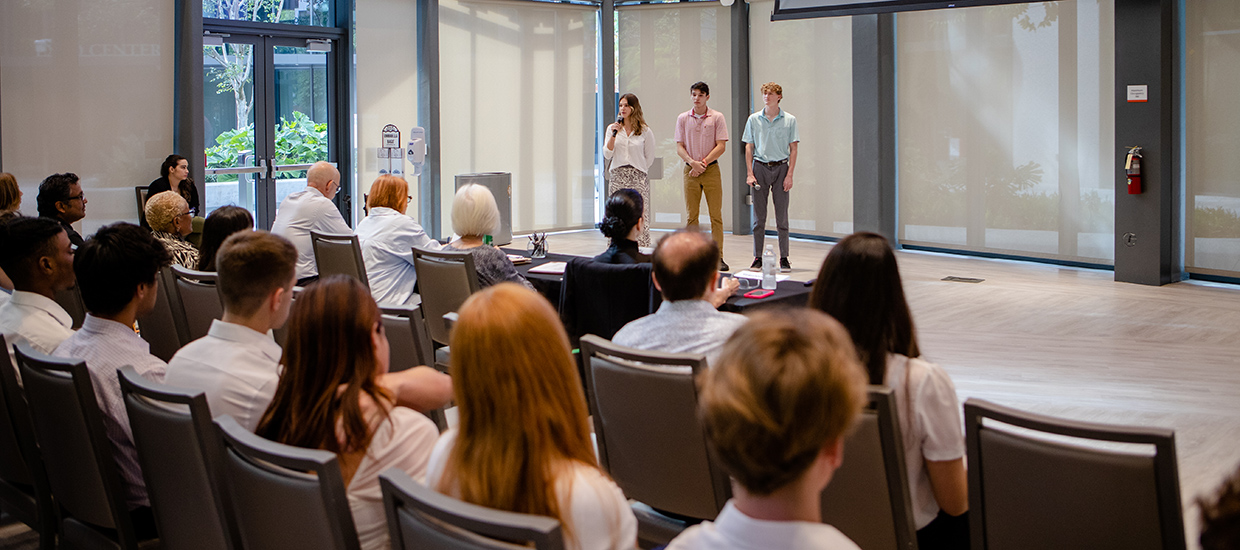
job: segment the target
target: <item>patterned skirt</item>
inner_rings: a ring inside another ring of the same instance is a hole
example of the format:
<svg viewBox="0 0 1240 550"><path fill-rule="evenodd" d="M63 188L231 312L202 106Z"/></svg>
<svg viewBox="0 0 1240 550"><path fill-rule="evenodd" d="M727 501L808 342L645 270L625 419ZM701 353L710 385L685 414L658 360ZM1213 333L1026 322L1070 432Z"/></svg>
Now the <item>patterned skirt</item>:
<svg viewBox="0 0 1240 550"><path fill-rule="evenodd" d="M651 241L649 233L651 210L651 199L649 182L647 174L630 165L627 165L611 169L609 182L608 195L614 194L617 190L626 188L636 190L643 198L643 227L639 234L637 241L640 247L651 247Z"/></svg>

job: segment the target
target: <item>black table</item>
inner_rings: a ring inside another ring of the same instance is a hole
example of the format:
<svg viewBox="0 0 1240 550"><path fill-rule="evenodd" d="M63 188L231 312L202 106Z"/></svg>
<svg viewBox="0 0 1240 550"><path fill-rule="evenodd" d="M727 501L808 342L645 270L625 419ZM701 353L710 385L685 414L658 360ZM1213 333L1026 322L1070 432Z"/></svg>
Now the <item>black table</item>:
<svg viewBox="0 0 1240 550"><path fill-rule="evenodd" d="M774 295L764 299L754 299L744 298L739 290L727 300L719 310L740 313L759 308L776 306L785 307L798 307L806 305L811 287L807 286L802 282L786 280L778 283ZM549 253L546 258L534 259L529 263L515 266L517 270L530 281L534 288L558 308L563 278L563 274L549 274L529 273L529 269L551 262L567 262L578 256ZM503 248L507 254L529 257L529 252L517 249Z"/></svg>

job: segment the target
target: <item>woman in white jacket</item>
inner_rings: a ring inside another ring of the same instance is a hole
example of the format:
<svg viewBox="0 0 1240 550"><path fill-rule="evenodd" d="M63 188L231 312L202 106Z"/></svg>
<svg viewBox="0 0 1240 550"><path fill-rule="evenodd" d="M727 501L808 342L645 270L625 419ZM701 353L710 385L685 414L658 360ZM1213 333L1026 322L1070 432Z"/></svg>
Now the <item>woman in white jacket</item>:
<svg viewBox="0 0 1240 550"><path fill-rule="evenodd" d="M403 305L413 303L416 274L413 264L412 248L417 247L435 250L441 249L441 244L430 238L419 223L405 214L408 203L408 185L403 178L391 175L383 175L376 179L370 189L367 199L368 216L359 223L356 230L373 298L381 305Z"/></svg>
<svg viewBox="0 0 1240 550"><path fill-rule="evenodd" d="M603 153L605 158L611 160L609 175L609 182L608 196L613 195L617 190L626 188L633 189L640 193L644 202L643 217L643 226L637 238L639 246L650 247L651 243L648 229L650 224L650 190L648 172L654 160L655 139L649 127L644 120L640 103L634 94L629 93L621 96L619 103L619 119L607 127Z"/></svg>

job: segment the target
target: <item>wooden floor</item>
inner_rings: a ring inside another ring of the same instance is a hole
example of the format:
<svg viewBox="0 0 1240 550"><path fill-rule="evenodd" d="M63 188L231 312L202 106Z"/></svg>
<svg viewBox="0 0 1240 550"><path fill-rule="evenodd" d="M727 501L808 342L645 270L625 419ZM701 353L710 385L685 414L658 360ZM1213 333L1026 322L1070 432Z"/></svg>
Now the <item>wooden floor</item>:
<svg viewBox="0 0 1240 550"><path fill-rule="evenodd" d="M1112 272L907 251L897 253L925 358L944 366L955 382L961 400L978 397L1025 410L1067 418L1108 423L1167 427L1175 430L1181 486L1190 548L1197 548L1197 515L1194 498L1213 489L1240 464L1240 286L1193 282L1154 287L1114 282ZM553 253L595 255L607 246L603 237L593 230L550 235L548 244ZM793 240L791 258L794 280L813 279L831 244ZM725 259L738 271L752 262L750 236L725 236ZM0 530L0 548L34 548L26 533ZM948 275L986 279L978 284L940 281Z"/></svg>
<svg viewBox="0 0 1240 550"><path fill-rule="evenodd" d="M961 401L975 396L1024 410L1073 419L1118 424L1167 427L1175 430L1181 487L1191 548L1198 547L1196 497L1210 491L1240 465L1240 286L1191 281L1156 287L1114 282L1113 272L911 251L897 252L924 357L945 367L954 381ZM813 279L832 244L793 240L790 257L793 280ZM595 231L551 235L549 243L552 252L594 255L606 247L605 240ZM751 236L725 236L725 259L735 271L750 265ZM983 278L978 284L941 281L948 276Z"/></svg>

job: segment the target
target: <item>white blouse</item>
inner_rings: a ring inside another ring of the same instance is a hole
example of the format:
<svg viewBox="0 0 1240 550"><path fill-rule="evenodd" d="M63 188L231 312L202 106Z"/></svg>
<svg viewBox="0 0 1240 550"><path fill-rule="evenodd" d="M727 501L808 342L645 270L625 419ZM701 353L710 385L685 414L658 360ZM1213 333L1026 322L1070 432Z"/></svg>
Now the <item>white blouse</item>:
<svg viewBox="0 0 1240 550"><path fill-rule="evenodd" d="M366 453L347 488L347 496L362 550L385 550L390 548L389 529L387 523L378 476L389 468L399 468L416 480L421 480L425 474L431 450L438 435L438 428L427 417L411 409L397 406L390 411L388 421L381 424L373 436Z"/></svg>
<svg viewBox="0 0 1240 550"><path fill-rule="evenodd" d="M948 461L962 458L965 454L962 411L953 383L946 371L939 366L918 358L910 359L902 355L889 354L885 382L895 395L905 452L916 529L922 529L933 520L940 509L934 496L925 461Z"/></svg>
<svg viewBox="0 0 1240 550"><path fill-rule="evenodd" d="M640 135L632 135L625 129L621 129L615 137L614 150L607 149L604 142L603 154L606 159L610 159L612 169L628 165L648 174L655 157L655 139L649 126L644 126Z"/></svg>
<svg viewBox="0 0 1240 550"><path fill-rule="evenodd" d="M561 510L574 536L565 540L566 550L633 550L637 543L637 523L634 514L621 490L596 468L580 463L575 463L570 476L563 476L556 480L556 489ZM432 489L437 488L456 440L457 430L451 429L441 435L430 457L425 484Z"/></svg>
<svg viewBox="0 0 1240 550"><path fill-rule="evenodd" d="M407 215L385 207L372 208L370 214L359 223L356 231L373 298L381 305L410 304L414 295L413 288L416 281L416 272L413 265L412 248L420 247L436 250L441 248L440 243L431 239L417 222Z"/></svg>

